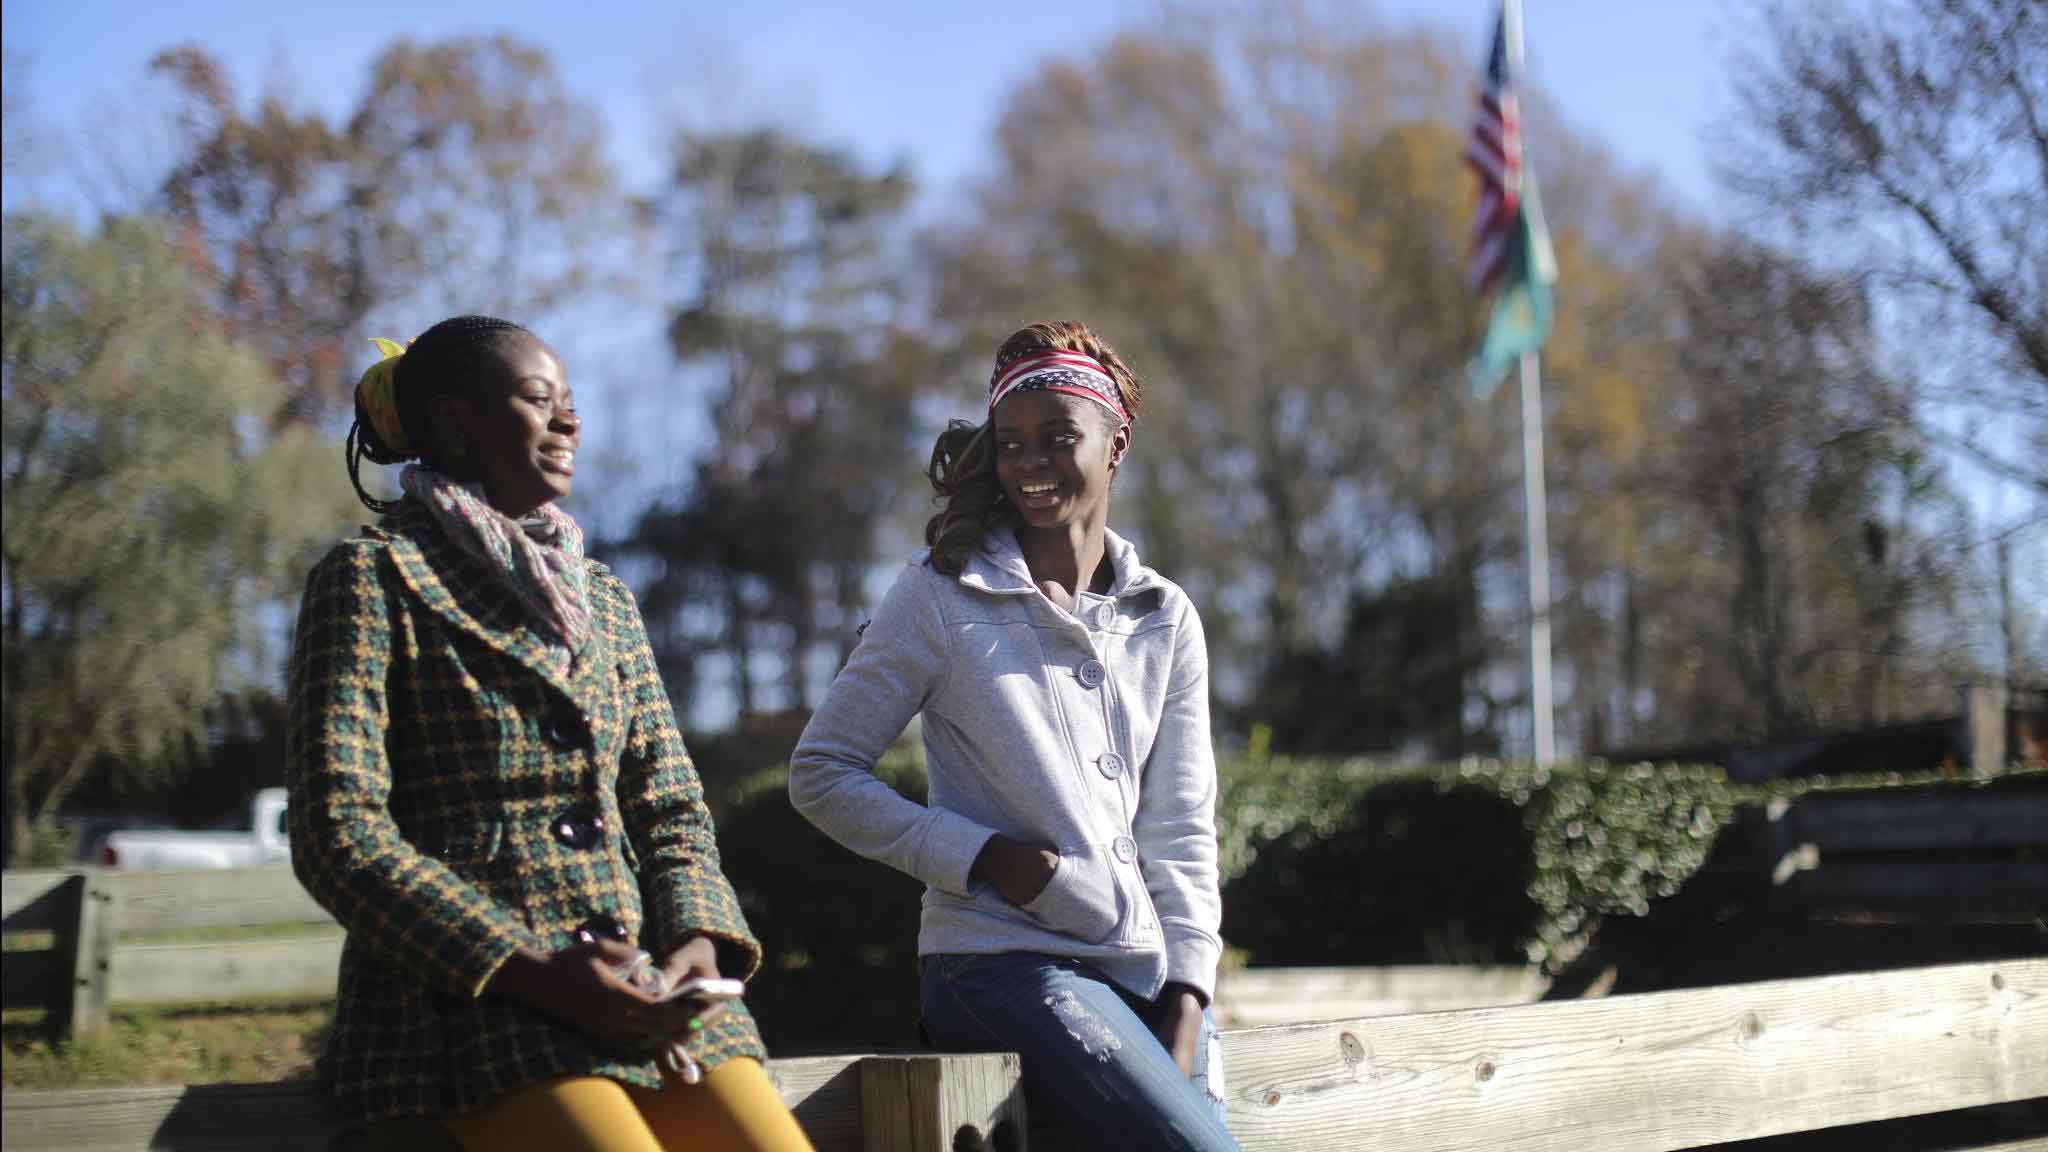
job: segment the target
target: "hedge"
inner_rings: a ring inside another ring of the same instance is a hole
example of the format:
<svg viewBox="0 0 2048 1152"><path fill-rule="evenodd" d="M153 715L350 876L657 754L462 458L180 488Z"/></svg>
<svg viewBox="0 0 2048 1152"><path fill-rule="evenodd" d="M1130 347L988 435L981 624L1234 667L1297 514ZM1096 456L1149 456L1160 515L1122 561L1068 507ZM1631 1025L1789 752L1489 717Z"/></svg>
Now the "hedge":
<svg viewBox="0 0 2048 1152"><path fill-rule="evenodd" d="M1720 833L1742 808L1813 792L1956 782L1938 772L1779 780L1763 786L1731 782L1720 769L1707 765L1585 762L1551 766L1488 759L1422 764L1275 757L1257 732L1246 752L1219 762L1218 828L1225 893L1224 934L1235 955L1258 964L1536 963L1555 973L1574 961L1609 916L1645 917L1656 901L1676 894L1707 860ZM918 882L840 849L808 825L786 801L786 770L778 767L737 780L714 794L724 861L773 965L749 995L772 1044L808 1047L914 1042ZM908 796L923 797L925 768L914 746L886 756L877 773Z"/></svg>
<svg viewBox="0 0 2048 1152"><path fill-rule="evenodd" d="M1536 764L1486 759L1400 766L1369 760L1293 760L1264 756L1256 739L1248 755L1221 764L1218 818L1226 896L1226 935L1260 962L1498 962L1524 958L1556 972L1578 955L1606 915L1646 915L1652 900L1671 895L1704 864L1743 796L1717 767L1679 764ZM1384 857L1396 852L1396 887L1342 867L1348 861ZM1369 925L1411 926L1436 918L1440 937L1372 938ZM1326 922L1348 894L1358 894L1352 913L1366 928L1332 933ZM1250 932L1230 930L1233 903L1256 910ZM1294 926L1292 937L1262 930L1262 920ZM1484 868L1486 883L1472 883L1469 870ZM1336 947L1315 947L1318 932Z"/></svg>

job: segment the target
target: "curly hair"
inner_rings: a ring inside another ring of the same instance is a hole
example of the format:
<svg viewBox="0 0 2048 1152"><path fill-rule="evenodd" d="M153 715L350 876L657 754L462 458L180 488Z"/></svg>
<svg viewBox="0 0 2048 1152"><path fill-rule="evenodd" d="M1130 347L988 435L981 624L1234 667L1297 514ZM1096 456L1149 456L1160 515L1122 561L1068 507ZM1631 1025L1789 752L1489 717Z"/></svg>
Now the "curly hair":
<svg viewBox="0 0 2048 1152"><path fill-rule="evenodd" d="M396 367L394 387L400 420L411 448L386 444L365 412L359 386L355 402L355 418L344 446L349 476L360 501L371 510L383 515L397 507L398 501L381 500L365 491L359 473L363 457L377 464L398 464L417 458L431 467L442 467L444 456L434 438L428 407L434 396L464 392L493 361L507 338L533 335L523 325L489 316L469 315L448 318L432 326L407 346Z"/></svg>
<svg viewBox="0 0 2048 1152"><path fill-rule="evenodd" d="M990 530L1011 522L1015 516L996 477L992 421L977 423L954 419L938 437L926 469L940 510L928 520L924 534L935 570L955 577L963 570L968 557ZM1132 423L1139 417L1143 402L1141 381L1116 351L1078 320L1031 324L1007 337L996 354L994 369L998 373L1021 357L1044 351L1075 351L1096 359L1111 377ZM1114 429L1116 417L1105 408L1104 415Z"/></svg>

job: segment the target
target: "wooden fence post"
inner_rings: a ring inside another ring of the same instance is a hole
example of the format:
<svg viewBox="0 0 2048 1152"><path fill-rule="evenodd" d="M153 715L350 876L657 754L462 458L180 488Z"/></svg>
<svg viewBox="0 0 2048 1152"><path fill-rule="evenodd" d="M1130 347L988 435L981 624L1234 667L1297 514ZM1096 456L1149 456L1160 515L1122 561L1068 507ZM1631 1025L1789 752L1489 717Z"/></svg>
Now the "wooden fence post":
<svg viewBox="0 0 2048 1152"><path fill-rule="evenodd" d="M2007 747L2008 691L2004 684L1977 681L1964 688L1964 731L1971 775L1981 779L2002 775L2008 766L2009 751Z"/></svg>
<svg viewBox="0 0 2048 1152"><path fill-rule="evenodd" d="M864 1152L1024 1152L1026 1122L1019 1057L1014 1052L970 1055L869 1056L859 1064L861 1099L860 1128Z"/></svg>
<svg viewBox="0 0 2048 1152"><path fill-rule="evenodd" d="M96 874L77 874L66 881L57 912L60 990L52 1009L53 1032L59 1039L74 1040L101 1030L107 1023L113 949L118 928L117 911L110 885Z"/></svg>

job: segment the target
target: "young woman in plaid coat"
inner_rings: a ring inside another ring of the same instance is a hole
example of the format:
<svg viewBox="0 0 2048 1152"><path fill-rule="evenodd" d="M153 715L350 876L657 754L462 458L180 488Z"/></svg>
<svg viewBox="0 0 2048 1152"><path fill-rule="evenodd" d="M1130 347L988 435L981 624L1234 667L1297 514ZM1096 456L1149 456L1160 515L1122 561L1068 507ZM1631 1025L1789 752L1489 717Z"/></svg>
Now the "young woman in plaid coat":
<svg viewBox="0 0 2048 1152"><path fill-rule="evenodd" d="M469 1150L809 1149L764 1071L761 1038L743 1006L664 995L693 977L751 977L761 954L722 870L700 784L682 742L630 590L602 565L583 557L580 531L556 503L570 492L581 425L558 357L532 333L504 321L465 316L438 324L364 374L348 451L351 480L381 522L331 551L310 574L291 664L288 770L292 859L301 882L347 929L335 1021L320 1068L340 1110L386 1148L441 1129ZM362 456L383 464L410 461L397 502L370 498L358 476Z"/></svg>

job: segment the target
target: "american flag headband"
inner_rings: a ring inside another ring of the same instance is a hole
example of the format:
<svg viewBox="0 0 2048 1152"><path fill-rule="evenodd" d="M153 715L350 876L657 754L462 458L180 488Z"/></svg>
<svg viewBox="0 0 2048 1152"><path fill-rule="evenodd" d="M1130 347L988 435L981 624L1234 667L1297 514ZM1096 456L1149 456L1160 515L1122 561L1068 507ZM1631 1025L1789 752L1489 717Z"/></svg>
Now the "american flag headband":
<svg viewBox="0 0 2048 1152"><path fill-rule="evenodd" d="M1116 383L1096 359L1081 353L1066 351L1046 351L1031 354L997 369L990 381L990 413L1006 397L1020 391L1053 391L1092 400L1110 409L1122 422L1129 423L1129 417L1121 402Z"/></svg>

